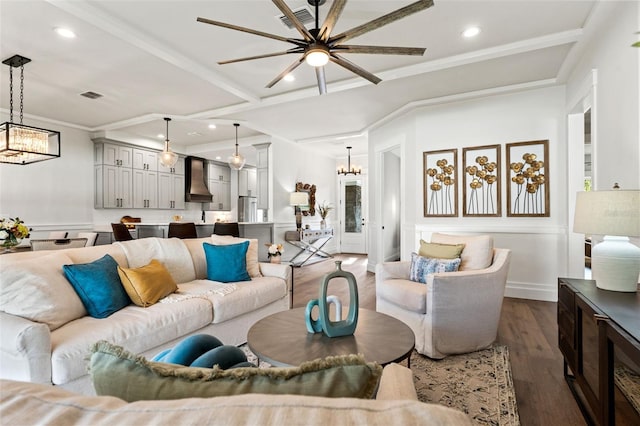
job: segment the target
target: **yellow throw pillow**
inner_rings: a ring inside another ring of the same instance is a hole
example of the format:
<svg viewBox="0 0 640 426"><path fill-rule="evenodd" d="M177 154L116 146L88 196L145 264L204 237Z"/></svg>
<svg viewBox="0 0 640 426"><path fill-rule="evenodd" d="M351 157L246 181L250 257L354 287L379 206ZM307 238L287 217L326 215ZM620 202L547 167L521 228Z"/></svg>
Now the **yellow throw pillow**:
<svg viewBox="0 0 640 426"><path fill-rule="evenodd" d="M162 263L153 258L149 264L138 268L124 268L118 265L118 272L124 288L132 301L139 306L146 307L154 304L162 298L176 291L177 286L174 280L168 271Z"/></svg>
<svg viewBox="0 0 640 426"><path fill-rule="evenodd" d="M451 259L460 258L463 250L466 244L450 244L432 243L428 243L423 240L420 240L419 256L431 258L444 259Z"/></svg>

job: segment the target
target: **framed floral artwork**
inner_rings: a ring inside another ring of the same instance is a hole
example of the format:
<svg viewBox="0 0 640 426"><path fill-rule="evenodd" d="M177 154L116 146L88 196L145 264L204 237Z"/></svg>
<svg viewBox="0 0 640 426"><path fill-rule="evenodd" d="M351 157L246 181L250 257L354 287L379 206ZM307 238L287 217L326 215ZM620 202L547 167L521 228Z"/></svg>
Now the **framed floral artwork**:
<svg viewBox="0 0 640 426"><path fill-rule="evenodd" d="M454 217L458 216L457 175L457 149L444 150L423 152L424 217Z"/></svg>
<svg viewBox="0 0 640 426"><path fill-rule="evenodd" d="M509 166L508 179L507 201L508 207L507 216L514 217L550 217L549 176L549 165L548 140L533 141L510 143L506 144L506 159Z"/></svg>
<svg viewBox="0 0 640 426"><path fill-rule="evenodd" d="M463 148L462 164L463 184L463 216L476 217L501 217L501 184L500 173L501 149L499 144L482 146Z"/></svg>

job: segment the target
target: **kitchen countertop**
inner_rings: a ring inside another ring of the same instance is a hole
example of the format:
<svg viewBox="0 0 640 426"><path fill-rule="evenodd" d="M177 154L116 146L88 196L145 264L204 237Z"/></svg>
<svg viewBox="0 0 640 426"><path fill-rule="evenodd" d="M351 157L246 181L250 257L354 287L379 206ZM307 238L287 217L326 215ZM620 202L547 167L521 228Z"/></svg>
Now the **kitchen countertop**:
<svg viewBox="0 0 640 426"><path fill-rule="evenodd" d="M138 226L168 226L170 222L142 222L138 223L131 223L131 225ZM107 224L108 225L96 225L94 228L94 232L112 232L111 225ZM239 225L273 225L273 222L239 222ZM194 222L196 226L214 225L217 222ZM188 223L188 221L184 221L183 223Z"/></svg>

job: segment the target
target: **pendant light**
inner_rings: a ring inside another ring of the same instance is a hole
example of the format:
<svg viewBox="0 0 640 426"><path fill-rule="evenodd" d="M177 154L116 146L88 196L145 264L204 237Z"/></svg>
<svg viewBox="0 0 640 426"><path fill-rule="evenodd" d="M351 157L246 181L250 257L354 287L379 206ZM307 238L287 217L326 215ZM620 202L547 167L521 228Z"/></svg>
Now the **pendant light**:
<svg viewBox="0 0 640 426"><path fill-rule="evenodd" d="M228 159L228 163L231 168L235 170L241 170L246 162L246 158L239 153L238 148L238 127L241 125L238 123L234 123L235 129L235 155L229 156Z"/></svg>
<svg viewBox="0 0 640 426"><path fill-rule="evenodd" d="M0 163L16 164L23 165L60 157L60 132L23 125L24 64L30 63L30 59L19 55L15 55L1 62L10 67L10 86L9 90L10 100L10 121L0 124ZM20 124L13 122L13 67L20 68Z"/></svg>
<svg viewBox="0 0 640 426"><path fill-rule="evenodd" d="M342 174L344 175L348 175L352 174L354 175L361 174L361 168L356 168L354 165L352 168L351 163L350 156L350 152L352 148L353 147L349 146L347 147L348 153L348 162L347 169L346 169L342 166L337 170L338 175Z"/></svg>
<svg viewBox="0 0 640 426"><path fill-rule="evenodd" d="M178 159L178 155L170 149L169 144L169 121L171 121L171 118L165 117L164 119L166 122L166 137L165 142L164 149L160 155L160 161L161 165L168 168L172 167L176 164Z"/></svg>

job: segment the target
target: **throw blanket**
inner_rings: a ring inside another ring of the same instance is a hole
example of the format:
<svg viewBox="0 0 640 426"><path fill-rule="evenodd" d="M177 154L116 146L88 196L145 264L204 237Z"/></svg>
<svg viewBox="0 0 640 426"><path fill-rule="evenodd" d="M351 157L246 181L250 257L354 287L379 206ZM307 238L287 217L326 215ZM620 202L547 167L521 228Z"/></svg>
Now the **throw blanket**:
<svg viewBox="0 0 640 426"><path fill-rule="evenodd" d="M202 298L207 299L207 296L215 294L222 296L234 292L238 287L234 284L224 284L207 281L207 286L213 288L201 292L191 293L186 292L179 287L177 291L159 300L159 303L174 303L193 298Z"/></svg>
<svg viewBox="0 0 640 426"><path fill-rule="evenodd" d="M143 238L140 239L122 242L116 242L123 250L127 258L130 269L148 265L153 258L163 263L173 278L178 284L191 281L196 278L194 265L189 251L186 246L181 240L177 239Z"/></svg>

